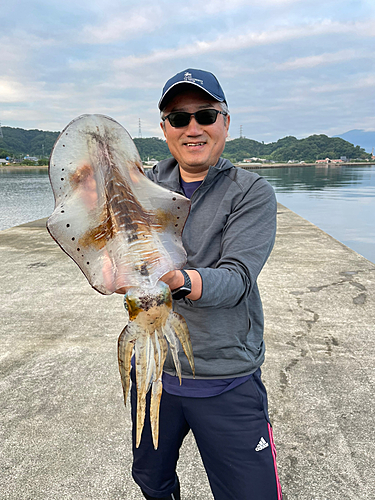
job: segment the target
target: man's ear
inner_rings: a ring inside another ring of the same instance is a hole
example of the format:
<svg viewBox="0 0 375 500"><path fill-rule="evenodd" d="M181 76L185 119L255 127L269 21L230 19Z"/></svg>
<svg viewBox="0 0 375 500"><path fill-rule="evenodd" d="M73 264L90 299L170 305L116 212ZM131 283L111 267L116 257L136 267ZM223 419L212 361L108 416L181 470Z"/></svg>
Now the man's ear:
<svg viewBox="0 0 375 500"><path fill-rule="evenodd" d="M228 131L230 123L230 115L227 115L226 119L227 117L225 128L226 126L226 138L228 135Z"/></svg>
<svg viewBox="0 0 375 500"><path fill-rule="evenodd" d="M160 126L163 132L164 136L166 140L166 142L168 142L167 139L165 128L165 122L161 121L160 124Z"/></svg>

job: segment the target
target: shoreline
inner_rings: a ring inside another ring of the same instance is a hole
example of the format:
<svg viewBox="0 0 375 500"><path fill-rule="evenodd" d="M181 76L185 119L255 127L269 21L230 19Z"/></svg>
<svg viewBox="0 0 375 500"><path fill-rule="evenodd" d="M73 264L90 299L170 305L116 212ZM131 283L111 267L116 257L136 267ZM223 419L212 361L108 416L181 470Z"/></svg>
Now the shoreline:
<svg viewBox="0 0 375 500"><path fill-rule="evenodd" d="M14 171L19 170L36 170L43 169L48 170L48 165L5 165L0 167L0 171L3 170L10 170Z"/></svg>
<svg viewBox="0 0 375 500"><path fill-rule="evenodd" d="M307 167L320 167L325 168L329 167L350 166L371 166L375 165L375 162L345 162L343 163L306 163L302 164L298 163L275 163L271 164L267 163L266 164L258 163L249 164L233 163L234 166L242 168L246 170L254 170L266 168L284 168ZM48 170L48 165L8 165L0 167L0 171L3 170L10 170L14 171L21 170ZM153 167L143 165L143 168L146 170Z"/></svg>
<svg viewBox="0 0 375 500"><path fill-rule="evenodd" d="M350 166L371 166L375 164L375 162L344 162L342 163L302 163L304 164L296 163L275 163L271 164L267 163L266 164L258 163L249 164L235 163L234 166L240 167L247 170L259 169L268 168L283 168L306 167L320 167L325 168L329 167Z"/></svg>

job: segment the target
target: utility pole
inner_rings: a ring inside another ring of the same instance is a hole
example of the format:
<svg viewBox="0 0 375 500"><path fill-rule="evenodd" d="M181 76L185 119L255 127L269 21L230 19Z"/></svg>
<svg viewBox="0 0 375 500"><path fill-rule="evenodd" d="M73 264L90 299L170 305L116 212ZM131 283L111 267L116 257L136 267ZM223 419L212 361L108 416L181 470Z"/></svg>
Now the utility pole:
<svg viewBox="0 0 375 500"><path fill-rule="evenodd" d="M243 138L242 131L242 127L244 126L240 125L240 136L241 140Z"/></svg>
<svg viewBox="0 0 375 500"><path fill-rule="evenodd" d="M141 124L141 120L139 117L139 138L142 138Z"/></svg>
<svg viewBox="0 0 375 500"><path fill-rule="evenodd" d="M1 126L1 121L0 123L0 138L3 138L3 134Z"/></svg>

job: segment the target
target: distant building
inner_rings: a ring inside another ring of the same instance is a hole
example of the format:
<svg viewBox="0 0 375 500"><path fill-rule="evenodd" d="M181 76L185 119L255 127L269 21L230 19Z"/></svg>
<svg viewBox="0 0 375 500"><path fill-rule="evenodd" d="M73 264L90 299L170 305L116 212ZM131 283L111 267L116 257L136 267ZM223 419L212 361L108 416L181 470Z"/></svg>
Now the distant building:
<svg viewBox="0 0 375 500"><path fill-rule="evenodd" d="M268 163L272 162L270 160L254 157L250 158L247 158L243 159L243 162L246 163L259 162L264 163Z"/></svg>
<svg viewBox="0 0 375 500"><path fill-rule="evenodd" d="M336 164L340 163L344 163L344 160L342 158L338 159L334 159L326 158L327 159L316 160L315 164L316 163L320 164L324 163L329 164L327 163L332 163Z"/></svg>
<svg viewBox="0 0 375 500"><path fill-rule="evenodd" d="M143 164L143 166L147 166L151 167L155 165L155 164L159 162L155 159L150 159L148 158L147 160L142 162Z"/></svg>

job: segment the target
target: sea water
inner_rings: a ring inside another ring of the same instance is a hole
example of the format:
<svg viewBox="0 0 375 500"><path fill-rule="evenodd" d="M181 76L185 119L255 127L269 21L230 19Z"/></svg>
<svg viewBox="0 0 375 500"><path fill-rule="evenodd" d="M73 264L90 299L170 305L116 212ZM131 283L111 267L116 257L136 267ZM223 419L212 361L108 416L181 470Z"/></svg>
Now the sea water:
<svg viewBox="0 0 375 500"><path fill-rule="evenodd" d="M267 168L255 170L271 183L275 190L278 201L316 225L335 238L375 263L375 165L353 166L326 166ZM7 169L3 167L0 170L0 230L48 216L53 212L54 200L46 169Z"/></svg>

